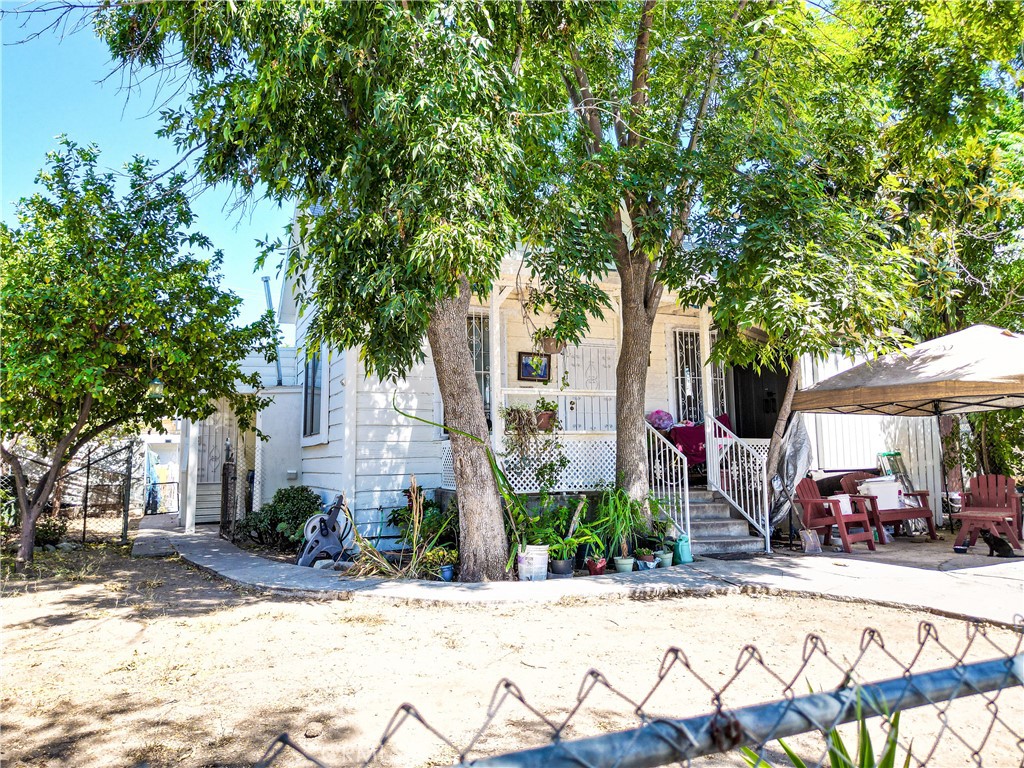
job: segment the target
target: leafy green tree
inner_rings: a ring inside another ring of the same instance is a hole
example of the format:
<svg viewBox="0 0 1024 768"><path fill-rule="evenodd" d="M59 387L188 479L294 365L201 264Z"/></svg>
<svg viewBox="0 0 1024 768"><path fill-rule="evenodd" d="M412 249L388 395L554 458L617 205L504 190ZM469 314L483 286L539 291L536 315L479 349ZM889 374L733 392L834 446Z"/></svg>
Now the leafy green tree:
<svg viewBox="0 0 1024 768"><path fill-rule="evenodd" d="M87 443L114 430L160 426L161 419L176 415L199 420L213 412L215 399L226 398L246 426L265 400L238 392L240 385L259 386L258 377L241 375L240 361L251 350L273 355L274 330L270 315L247 327L234 326L241 299L218 288L219 251L206 258L193 255L192 250L211 250L209 239L191 228L194 222L181 175L160 176L152 163L138 156L126 166L124 178L98 170L99 150L63 140L36 180L43 189L18 204L18 227L0 226L0 320L3 326L0 401L3 460L11 466L22 523L16 567L23 569L32 558L35 527L64 468ZM46 456L48 466L36 483L30 484L24 462L26 449ZM146 397L154 378L164 383L163 398Z"/></svg>
<svg viewBox="0 0 1024 768"><path fill-rule="evenodd" d="M294 2L116 3L98 13L95 25L117 59L141 66L188 69L189 106L165 113L167 131L183 149L199 151L199 167L208 182L228 181L247 191L262 189L278 199L297 202L299 246L290 251L286 265L300 287L299 303L312 313L308 344L357 349L369 372L385 380L400 377L424 357L423 338L429 343L451 437L460 513L461 579L469 581L504 578L507 547L497 486L486 455L487 427L467 340L467 311L473 292L487 293L514 241L507 183L519 166L509 105L513 75L508 57L493 54L494 21L483 6L469 2L306 3Z"/></svg>
<svg viewBox="0 0 1024 768"><path fill-rule="evenodd" d="M858 78L844 49L847 35L802 3L648 2L596 7L534 6L527 73L534 76L532 114L540 115L527 163L535 170L532 214L538 220L533 260L543 274L552 273L552 255L582 284L613 268L618 276L622 339L617 369L617 473L631 497L646 495L644 391L653 322L667 288L676 291L683 304L710 305L719 331L718 356L731 362L786 366L800 353L891 345L912 283L907 255L890 249L867 204L847 191L865 186L872 166L871 143L878 117L876 104L852 87ZM556 316L554 336L572 339L581 327L577 295L556 290L545 297ZM745 333L753 324L767 331L767 341L752 342ZM581 229L599 246L577 249Z"/></svg>
<svg viewBox="0 0 1024 768"><path fill-rule="evenodd" d="M652 324L666 288L675 290L684 304L709 306L720 336L714 356L730 363L790 367L801 354L880 351L899 344L921 306L918 254L892 222L893 202L885 190L891 163L913 163L928 143L992 110L991 63L1006 61L1020 40L1020 4L953 3L966 22L944 4L852 1L820 9L801 2L645 2L597 6L527 5L527 72L535 85L529 113L542 123L532 134L528 164L534 172L528 204L536 220L533 258L542 274L591 282L612 267L618 275L622 338L617 373L618 473L630 495L641 498L646 490L643 423L644 387ZM554 336L572 340L582 328L579 293L553 290L541 296L555 313ZM580 250L581 230L601 246ZM752 325L764 330L755 341L748 332ZM780 424L788 412L788 397L780 412Z"/></svg>

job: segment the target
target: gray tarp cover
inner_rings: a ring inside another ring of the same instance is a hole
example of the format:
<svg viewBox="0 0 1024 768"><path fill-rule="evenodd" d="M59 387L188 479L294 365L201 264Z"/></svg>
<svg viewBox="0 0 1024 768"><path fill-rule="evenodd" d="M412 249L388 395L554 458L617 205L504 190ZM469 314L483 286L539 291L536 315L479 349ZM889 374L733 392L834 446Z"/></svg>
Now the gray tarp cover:
<svg viewBox="0 0 1024 768"><path fill-rule="evenodd" d="M769 524L772 529L778 528L787 515L791 505L787 498L793 497L797 483L806 476L811 464L810 438L801 416L797 414L790 422L782 439L782 448L776 470L783 483L785 492L777 495L772 506Z"/></svg>
<svg viewBox="0 0 1024 768"><path fill-rule="evenodd" d="M964 330L913 346L852 368L796 393L792 407L794 411L836 413L916 416L930 416L1024 407L1024 335L985 325L976 325Z"/></svg>

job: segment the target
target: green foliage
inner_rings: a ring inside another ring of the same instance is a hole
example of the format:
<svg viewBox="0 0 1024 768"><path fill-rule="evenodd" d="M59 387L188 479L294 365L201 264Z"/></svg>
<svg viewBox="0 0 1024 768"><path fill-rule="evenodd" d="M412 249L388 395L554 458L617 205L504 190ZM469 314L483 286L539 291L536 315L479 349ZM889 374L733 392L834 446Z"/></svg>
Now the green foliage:
<svg viewBox="0 0 1024 768"><path fill-rule="evenodd" d="M448 545L456 545L458 541L458 514L456 502L452 502L446 511L442 511L440 505L435 501L422 499L422 518L419 524L419 536L424 540L434 542L439 546ZM388 515L387 524L398 528L400 540L407 545L411 544L413 533L413 515L411 503L403 507L396 508Z"/></svg>
<svg viewBox="0 0 1024 768"><path fill-rule="evenodd" d="M594 527L607 543L609 550L618 547L622 557L628 557L630 545L635 542L636 536L646 528L645 501L631 499L624 488L606 488L599 497Z"/></svg>
<svg viewBox="0 0 1024 768"><path fill-rule="evenodd" d="M359 347L368 372L385 379L400 376L423 357L422 342L435 305L467 288L486 292L514 242L507 182L521 163L513 138L515 125L508 108L513 80L507 64L494 48L495 23L486 7L472 2L380 3L310 3L294 0L265 3L187 5L167 0L144 4L113 4L98 12L95 26L116 59L162 67L181 53L192 77L189 106L164 112L165 132L183 149L200 149L200 167L207 181L226 180L249 192L261 187L277 200L295 201L299 211L296 230L304 246L287 250L286 269L296 282L300 304L317 307L310 326L310 345L325 341L340 349ZM287 243L267 243L267 254L280 253Z"/></svg>
<svg viewBox="0 0 1024 768"><path fill-rule="evenodd" d="M55 545L59 544L67 532L68 526L68 522L65 518L55 515L43 516L36 522L35 531L35 546Z"/></svg>
<svg viewBox="0 0 1024 768"><path fill-rule="evenodd" d="M851 753L837 728L831 729L826 735L830 768L895 768L899 731L900 713L896 712L889 721L885 741L881 751L876 758L867 724L868 716L861 712L858 705L857 734L857 743L854 753ZM748 747L740 747L741 755L750 768L772 768L770 764ZM794 768L807 768L807 764L782 740L778 740ZM909 768L911 761L911 754L908 749L902 768Z"/></svg>
<svg viewBox="0 0 1024 768"><path fill-rule="evenodd" d="M538 412L550 411L558 413L558 405L556 401L548 399L540 395L536 401L533 409Z"/></svg>
<svg viewBox="0 0 1024 768"><path fill-rule="evenodd" d="M0 536L5 536L11 531L18 527L19 519L17 504L14 489L14 481L12 476L6 475L0 477Z"/></svg>
<svg viewBox="0 0 1024 768"><path fill-rule="evenodd" d="M278 489L269 503L265 504L258 510L254 510L236 525L240 534L263 546L274 548L284 552L294 552L303 541L303 527L309 518L323 512L321 498L309 487L301 485Z"/></svg>
<svg viewBox="0 0 1024 768"><path fill-rule="evenodd" d="M214 411L216 398L226 398L246 428L264 400L237 393L240 385L258 386L258 378L241 375L240 362L250 350L273 354L274 327L269 317L245 328L234 325L241 299L218 288L219 251L202 258L192 252L212 248L208 239L190 228L195 223L185 193L186 178L177 174L159 180L153 163L138 157L126 166L123 181L99 168L99 151L95 146L81 147L64 138L36 179L42 190L18 203L18 227L0 226L0 318L4 328L0 374L0 414L5 434L25 436L46 452L74 430L80 417L85 421L69 451L115 426L158 428L162 418L176 415L199 420ZM164 398L146 398L148 386L155 377L165 384Z"/></svg>
<svg viewBox="0 0 1024 768"><path fill-rule="evenodd" d="M453 548L436 547L426 551L420 561L420 569L422 573L428 574L436 578L440 578L440 572L442 566L450 565L454 566L458 564L458 550Z"/></svg>
<svg viewBox="0 0 1024 768"><path fill-rule="evenodd" d="M503 436L503 445L506 462L517 468L532 470L542 493L547 494L554 488L561 474L570 463L562 443L554 432L561 426L557 418L552 419L552 430L541 430L538 425L537 414L543 411L557 411L557 403L542 397L533 404L513 404L501 407L500 412L505 424L505 432Z"/></svg>
<svg viewBox="0 0 1024 768"><path fill-rule="evenodd" d="M210 241L194 229L183 174L159 175L153 163L138 156L126 165L122 178L101 170L96 146L81 147L62 137L60 149L48 154L48 163L35 180L41 190L18 203L16 228L0 223L0 322L4 330L0 344L0 421L3 425L3 458L12 468L21 515L23 543L31 537L34 524L51 497L58 473L84 445L111 432L160 427L163 418L175 416L199 420L215 411L219 399L233 409L243 430L253 424L255 414L268 401L238 389L259 386L258 375L243 375L240 365L247 353L261 351L272 360L276 332L270 315L247 327L235 325L241 299L219 288L220 251L198 257L193 251L210 251ZM28 451L46 455L51 468L30 489L22 461ZM162 398L146 397L152 379L164 382Z"/></svg>

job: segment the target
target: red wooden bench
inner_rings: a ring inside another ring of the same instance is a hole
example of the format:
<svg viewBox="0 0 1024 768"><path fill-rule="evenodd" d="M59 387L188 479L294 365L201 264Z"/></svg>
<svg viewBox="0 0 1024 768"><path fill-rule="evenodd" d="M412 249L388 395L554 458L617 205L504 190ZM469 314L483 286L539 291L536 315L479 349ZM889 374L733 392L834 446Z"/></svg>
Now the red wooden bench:
<svg viewBox="0 0 1024 768"><path fill-rule="evenodd" d="M890 543L883 533L885 524L898 525L902 522L921 518L926 521L930 538L936 541L937 535L932 512L928 505L929 492L925 491L914 492L903 496L913 496L918 500L916 504L912 503L905 507L881 509L875 496L860 495L858 487L863 480L877 476L867 472L852 472L843 476L840 482L844 492L851 495L851 502L865 504L872 520L879 532L879 542Z"/></svg>

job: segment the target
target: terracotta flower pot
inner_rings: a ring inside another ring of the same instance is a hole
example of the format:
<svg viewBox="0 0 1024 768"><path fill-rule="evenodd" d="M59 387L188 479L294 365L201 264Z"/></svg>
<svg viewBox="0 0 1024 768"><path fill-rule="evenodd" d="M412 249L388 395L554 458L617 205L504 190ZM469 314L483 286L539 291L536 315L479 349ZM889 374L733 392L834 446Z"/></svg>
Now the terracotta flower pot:
<svg viewBox="0 0 1024 768"><path fill-rule="evenodd" d="M551 432L556 415L556 411L538 411L536 415L537 428L541 431Z"/></svg>
<svg viewBox="0 0 1024 768"><path fill-rule="evenodd" d="M558 354L564 351L567 343L558 341L558 340L552 337L544 337L541 341L541 346L544 353L551 354Z"/></svg>
<svg viewBox="0 0 1024 768"><path fill-rule="evenodd" d="M601 575L605 573L607 562L606 558L601 558L595 561L592 557L586 561L586 565L591 576L592 575Z"/></svg>

